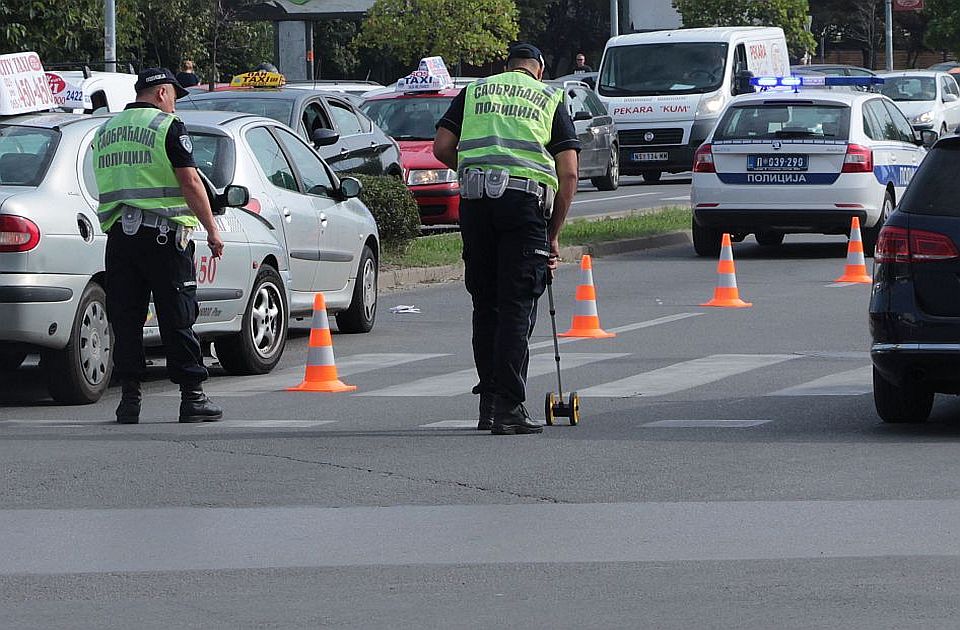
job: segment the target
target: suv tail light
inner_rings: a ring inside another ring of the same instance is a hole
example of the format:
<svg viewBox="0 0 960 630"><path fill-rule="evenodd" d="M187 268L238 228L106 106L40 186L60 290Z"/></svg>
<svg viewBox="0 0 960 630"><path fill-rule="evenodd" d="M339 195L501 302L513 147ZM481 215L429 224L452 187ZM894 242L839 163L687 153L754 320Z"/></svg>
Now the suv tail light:
<svg viewBox="0 0 960 630"><path fill-rule="evenodd" d="M872 150L866 147L855 144L848 144L842 167L842 173L868 173L873 171L873 159Z"/></svg>
<svg viewBox="0 0 960 630"><path fill-rule="evenodd" d="M881 229L875 249L875 262L881 262L914 263L944 261L960 257L960 252L950 238L943 234L929 231L890 226L886 226Z"/></svg>
<svg viewBox="0 0 960 630"><path fill-rule="evenodd" d="M693 168L693 172L698 173L716 173L713 153L711 144L707 143L700 146L695 153Z"/></svg>
<svg viewBox="0 0 960 630"><path fill-rule="evenodd" d="M40 231L37 225L28 219L12 215L0 215L0 252L25 252L34 249L40 241Z"/></svg>

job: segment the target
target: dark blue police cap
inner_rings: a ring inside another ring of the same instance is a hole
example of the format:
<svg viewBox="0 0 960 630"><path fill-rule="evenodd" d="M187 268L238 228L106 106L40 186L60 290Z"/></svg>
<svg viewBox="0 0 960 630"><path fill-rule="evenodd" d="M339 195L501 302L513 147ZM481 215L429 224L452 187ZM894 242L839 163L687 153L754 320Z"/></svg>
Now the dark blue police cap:
<svg viewBox="0 0 960 630"><path fill-rule="evenodd" d="M134 89L138 92L158 85L169 84L173 85L175 90L177 99L187 96L189 92L181 86L172 71L166 68L148 68L139 73Z"/></svg>
<svg viewBox="0 0 960 630"><path fill-rule="evenodd" d="M507 59L508 61L512 59L531 59L536 60L540 64L541 68L545 67L544 59L540 50L534 45L527 43L518 43L510 47Z"/></svg>

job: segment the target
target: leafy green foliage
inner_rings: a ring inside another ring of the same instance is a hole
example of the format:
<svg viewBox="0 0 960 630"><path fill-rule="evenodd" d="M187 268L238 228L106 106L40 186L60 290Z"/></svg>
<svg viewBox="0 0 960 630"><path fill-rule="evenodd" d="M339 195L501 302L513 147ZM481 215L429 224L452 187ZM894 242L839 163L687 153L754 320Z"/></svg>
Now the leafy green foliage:
<svg viewBox="0 0 960 630"><path fill-rule="evenodd" d="M381 51L387 55L412 64L425 56L441 55L450 66L459 60L476 65L504 57L507 46L518 35L517 10L513 0L376 0L364 20L361 32L355 41L356 47Z"/></svg>
<svg viewBox="0 0 960 630"><path fill-rule="evenodd" d="M960 53L960 4L954 0L926 0L924 12L929 16L930 20L926 36L926 42L935 49L952 51L956 54Z"/></svg>
<svg viewBox="0 0 960 630"><path fill-rule="evenodd" d="M793 57L800 57L807 51L815 50L816 42L812 35L805 30L806 17L809 11L808 0L770 0L747 2L740 0L673 0L673 4L680 14L684 27L740 26L751 25L779 26L784 30L788 46Z"/></svg>
<svg viewBox="0 0 960 630"><path fill-rule="evenodd" d="M359 197L372 213L377 223L383 250L403 253L411 241L419 235L420 219L418 207L411 193L405 184L398 177L388 176L352 175L359 179L364 186Z"/></svg>

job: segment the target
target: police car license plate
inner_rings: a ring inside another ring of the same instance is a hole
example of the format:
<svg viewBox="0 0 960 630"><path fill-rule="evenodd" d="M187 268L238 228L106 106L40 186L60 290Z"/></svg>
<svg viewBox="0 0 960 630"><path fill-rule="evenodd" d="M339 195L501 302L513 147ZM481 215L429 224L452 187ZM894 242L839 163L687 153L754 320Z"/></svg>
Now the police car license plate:
<svg viewBox="0 0 960 630"><path fill-rule="evenodd" d="M763 154L761 155L748 155L747 171L808 171L809 156L797 154Z"/></svg>
<svg viewBox="0 0 960 630"><path fill-rule="evenodd" d="M669 161L669 156L668 152L638 152L633 154L633 161Z"/></svg>

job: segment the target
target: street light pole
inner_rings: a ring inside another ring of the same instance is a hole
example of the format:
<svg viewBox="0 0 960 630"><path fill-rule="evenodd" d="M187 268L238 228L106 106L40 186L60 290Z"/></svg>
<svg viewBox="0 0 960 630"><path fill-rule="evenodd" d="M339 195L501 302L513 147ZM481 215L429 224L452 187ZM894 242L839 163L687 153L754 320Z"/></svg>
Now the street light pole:
<svg viewBox="0 0 960 630"><path fill-rule="evenodd" d="M618 0L610 0L610 36L613 37L619 35L619 15Z"/></svg>
<svg viewBox="0 0 960 630"><path fill-rule="evenodd" d="M886 71L893 71L893 30L892 7L892 0L885 0L885 23Z"/></svg>
<svg viewBox="0 0 960 630"><path fill-rule="evenodd" d="M105 23L104 32L104 51L105 71L110 72L116 72L116 13L115 0L104 0L104 19Z"/></svg>

